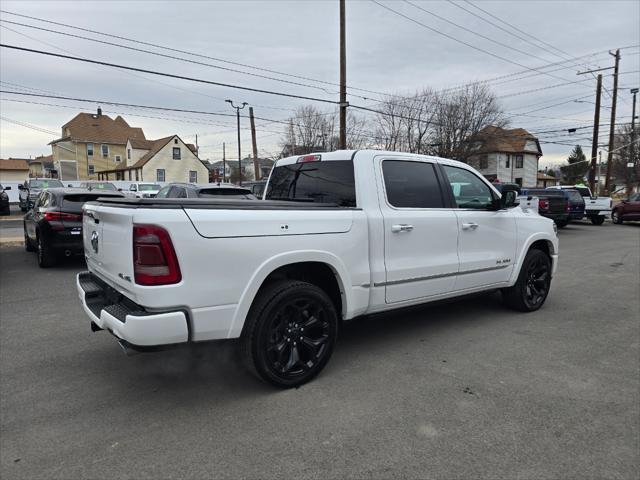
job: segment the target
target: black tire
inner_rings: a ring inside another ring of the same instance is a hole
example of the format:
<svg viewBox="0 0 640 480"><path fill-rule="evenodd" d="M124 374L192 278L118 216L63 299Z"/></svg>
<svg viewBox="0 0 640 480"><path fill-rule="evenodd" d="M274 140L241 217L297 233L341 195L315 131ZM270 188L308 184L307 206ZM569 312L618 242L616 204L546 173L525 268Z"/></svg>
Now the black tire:
<svg viewBox="0 0 640 480"><path fill-rule="evenodd" d="M613 223L619 225L623 223L623 219L621 214L620 213L617 209L614 209L611 214L611 218Z"/></svg>
<svg viewBox="0 0 640 480"><path fill-rule="evenodd" d="M557 221L555 222L557 227L561 229L567 226L569 222L568 220L565 220L561 221Z"/></svg>
<svg viewBox="0 0 640 480"><path fill-rule="evenodd" d="M596 215L598 216L592 216L591 215L590 220L593 225L601 225L603 224L605 220L605 216L601 215Z"/></svg>
<svg viewBox="0 0 640 480"><path fill-rule="evenodd" d="M56 261L55 255L42 239L41 235L37 235L37 250L38 266L41 268L48 268L55 265Z"/></svg>
<svg viewBox="0 0 640 480"><path fill-rule="evenodd" d="M550 257L544 252L537 249L532 249L527 253L520 271L516 284L512 287L502 289L502 294L505 304L511 308L525 312L530 312L538 310L544 303L548 295L551 279L551 271L552 267Z"/></svg>
<svg viewBox="0 0 640 480"><path fill-rule="evenodd" d="M27 212L28 208L28 207L20 205L20 210L23 212Z"/></svg>
<svg viewBox="0 0 640 480"><path fill-rule="evenodd" d="M32 252L36 251L29 238L26 231L26 227L24 227L24 241L25 251L28 252Z"/></svg>
<svg viewBox="0 0 640 480"><path fill-rule="evenodd" d="M338 318L333 303L326 293L316 286L305 282L289 280L275 282L265 287L254 301L247 318L240 341L240 352L246 365L252 372L265 381L281 388L297 387L313 379L324 367L330 359L336 341L338 328Z"/></svg>

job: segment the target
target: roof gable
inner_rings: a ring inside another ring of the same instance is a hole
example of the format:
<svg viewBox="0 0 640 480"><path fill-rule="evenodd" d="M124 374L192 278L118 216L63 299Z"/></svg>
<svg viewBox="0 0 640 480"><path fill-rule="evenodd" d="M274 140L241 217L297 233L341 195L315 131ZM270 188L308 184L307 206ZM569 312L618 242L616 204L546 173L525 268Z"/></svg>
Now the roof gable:
<svg viewBox="0 0 640 480"><path fill-rule="evenodd" d="M523 128L505 129L495 126L488 126L471 136L470 141L479 145L473 154L502 152L507 153L531 153L537 155L542 155L538 139Z"/></svg>
<svg viewBox="0 0 640 480"><path fill-rule="evenodd" d="M139 139L144 140L145 136L142 128L130 127L126 121L120 116L113 119L107 115L101 114L92 114L82 112L77 115L62 127L63 135L69 135L72 140L89 142L119 144L126 144L128 139Z"/></svg>

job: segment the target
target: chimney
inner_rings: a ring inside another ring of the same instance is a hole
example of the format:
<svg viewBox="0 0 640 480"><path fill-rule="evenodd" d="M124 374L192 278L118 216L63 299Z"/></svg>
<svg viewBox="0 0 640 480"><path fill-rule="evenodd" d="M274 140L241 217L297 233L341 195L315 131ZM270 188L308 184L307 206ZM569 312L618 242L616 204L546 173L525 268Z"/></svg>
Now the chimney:
<svg viewBox="0 0 640 480"><path fill-rule="evenodd" d="M97 115L100 116L102 115L102 111L101 107L98 107L97 111Z"/></svg>

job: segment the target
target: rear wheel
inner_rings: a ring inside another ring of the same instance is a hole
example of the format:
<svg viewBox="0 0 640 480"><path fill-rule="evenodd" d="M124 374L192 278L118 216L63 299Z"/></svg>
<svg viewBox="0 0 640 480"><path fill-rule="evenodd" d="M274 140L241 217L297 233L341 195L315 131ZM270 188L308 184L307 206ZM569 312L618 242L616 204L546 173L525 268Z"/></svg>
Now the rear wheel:
<svg viewBox="0 0 640 480"><path fill-rule="evenodd" d="M530 312L539 309L544 303L549 291L551 279L551 261L547 254L541 250L533 249L528 252L523 263L516 283L513 287L502 289L503 298L508 307L525 312Z"/></svg>
<svg viewBox="0 0 640 480"><path fill-rule="evenodd" d="M605 220L605 216L603 215L599 215L595 216L591 216L590 218L590 221L595 225L601 225L603 224Z"/></svg>
<svg viewBox="0 0 640 480"><path fill-rule="evenodd" d="M337 316L333 303L326 293L316 286L305 282L287 280L275 282L264 288L255 301L249 313L240 342L241 353L248 367L262 379L278 387L287 388L299 386L311 380L324 368L332 353L336 341L338 324Z"/></svg>
<svg viewBox="0 0 640 480"><path fill-rule="evenodd" d="M55 265L56 259L55 255L43 240L41 235L37 235L37 250L38 264L40 268L47 268Z"/></svg>
<svg viewBox="0 0 640 480"><path fill-rule="evenodd" d="M33 252L36 250L33 246L27 234L26 230L26 226L24 226L24 241L25 251L29 252Z"/></svg>
<svg viewBox="0 0 640 480"><path fill-rule="evenodd" d="M614 209L611 214L611 218L613 223L616 224L622 224L623 222L622 216L619 210L615 209Z"/></svg>

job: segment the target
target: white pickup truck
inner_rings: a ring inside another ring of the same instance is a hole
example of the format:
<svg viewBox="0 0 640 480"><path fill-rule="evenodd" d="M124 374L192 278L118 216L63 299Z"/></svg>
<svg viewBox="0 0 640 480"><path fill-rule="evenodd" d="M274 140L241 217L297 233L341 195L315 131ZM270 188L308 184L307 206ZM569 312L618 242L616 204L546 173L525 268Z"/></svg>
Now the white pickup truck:
<svg viewBox="0 0 640 480"><path fill-rule="evenodd" d="M506 304L521 311L538 310L546 299L558 259L558 240L553 221L516 207L514 191L501 196L486 179L466 164L441 158L380 151L339 151L280 159L273 168L262 200L180 199L106 199L84 205L83 234L88 271L77 275L77 292L94 331L106 329L116 337L125 350L153 350L176 344L239 338L239 346L248 366L263 379L282 388L306 383L323 369L333 351L340 322L366 315L481 291L501 290Z"/></svg>
<svg viewBox="0 0 640 480"><path fill-rule="evenodd" d="M611 215L613 203L612 199L609 197L601 197L593 196L590 188L584 185L577 185L573 186L557 186L549 187L547 188L566 190L577 190L583 198L585 203L585 215L595 225L602 225L607 217Z"/></svg>

